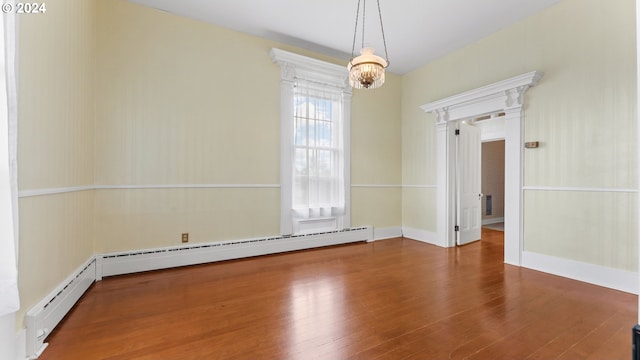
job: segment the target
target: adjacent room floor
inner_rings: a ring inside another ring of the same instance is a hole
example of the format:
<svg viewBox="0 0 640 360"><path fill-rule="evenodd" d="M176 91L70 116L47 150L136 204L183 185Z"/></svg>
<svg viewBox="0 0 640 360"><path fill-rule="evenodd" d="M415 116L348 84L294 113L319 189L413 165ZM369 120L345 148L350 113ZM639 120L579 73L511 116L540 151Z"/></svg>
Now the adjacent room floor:
<svg viewBox="0 0 640 360"><path fill-rule="evenodd" d="M108 278L95 284L48 340L50 344L41 359L332 359L629 359L631 352L631 328L637 321L637 296L503 264L503 232L483 228L483 240L462 247L446 249L403 238L333 247Z"/></svg>

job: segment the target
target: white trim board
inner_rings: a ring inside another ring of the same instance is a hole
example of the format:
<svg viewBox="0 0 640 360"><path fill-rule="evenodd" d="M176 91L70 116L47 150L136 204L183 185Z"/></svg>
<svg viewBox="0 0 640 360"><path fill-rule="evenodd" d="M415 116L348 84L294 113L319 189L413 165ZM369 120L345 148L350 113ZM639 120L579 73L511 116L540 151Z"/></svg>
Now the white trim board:
<svg viewBox="0 0 640 360"><path fill-rule="evenodd" d="M498 217L500 218L495 218L483 219L482 221L482 225L486 225L500 223L504 222L504 217Z"/></svg>
<svg viewBox="0 0 640 360"><path fill-rule="evenodd" d="M27 190L20 190L18 196L20 198L33 197L38 196L59 194L77 192L95 190L95 185L86 185L84 186L67 187L53 188L37 189Z"/></svg>
<svg viewBox="0 0 640 360"><path fill-rule="evenodd" d="M438 186L434 185L414 185L392 184L352 184L351 187L354 188L435 188Z"/></svg>
<svg viewBox="0 0 640 360"><path fill-rule="evenodd" d="M110 190L121 189L199 189L242 188L280 188L280 184L149 184L147 185L95 185L95 190L101 190L106 189Z"/></svg>
<svg viewBox="0 0 640 360"><path fill-rule="evenodd" d="M444 247L446 246L440 240L437 233L426 230L422 230L403 226L402 231L403 237L422 242L429 244Z"/></svg>
<svg viewBox="0 0 640 360"><path fill-rule="evenodd" d="M397 238L403 236L402 228L400 227L388 227L384 228L374 228L374 232L373 239L375 241L387 239Z"/></svg>
<svg viewBox="0 0 640 360"><path fill-rule="evenodd" d="M597 188L575 187L566 187L532 186L524 186L522 190L529 191L555 191L578 192L612 192L633 193L637 193L640 191L637 189L609 188Z"/></svg>
<svg viewBox="0 0 640 360"><path fill-rule="evenodd" d="M238 189L251 188L278 189L282 186L279 184L152 184L142 185L125 184L121 185L89 185L66 187L20 190L18 197L22 198L60 194L77 192L95 190L128 190L151 189ZM436 188L436 185L413 185L391 184L351 184L351 188Z"/></svg>
<svg viewBox="0 0 640 360"><path fill-rule="evenodd" d="M617 269L561 258L525 251L522 254L522 266L531 269L567 278L592 284L625 292L634 294L638 294L638 290L639 278L638 273Z"/></svg>
<svg viewBox="0 0 640 360"><path fill-rule="evenodd" d="M146 185L89 185L69 187L52 188L21 190L19 192L19 198L58 194L94 190L121 190L154 189L220 189L253 188L280 188L280 184L148 184Z"/></svg>

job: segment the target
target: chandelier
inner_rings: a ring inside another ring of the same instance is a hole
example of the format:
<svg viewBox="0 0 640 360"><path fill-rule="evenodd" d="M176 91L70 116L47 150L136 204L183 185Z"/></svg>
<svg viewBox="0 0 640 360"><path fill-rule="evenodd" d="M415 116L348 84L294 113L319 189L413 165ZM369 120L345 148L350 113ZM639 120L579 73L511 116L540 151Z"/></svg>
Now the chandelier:
<svg viewBox="0 0 640 360"><path fill-rule="evenodd" d="M374 54L374 49L370 47L365 47L365 22L366 0L362 0L363 4L362 11L362 42L359 56L354 57L355 46L358 29L358 23L360 16L360 6L361 0L358 0L352 49L351 58L347 66L349 73L349 82L352 87L358 89L374 89L383 85L385 80L385 69L389 64L385 35L381 15L379 0L376 0L385 54L385 59L379 56Z"/></svg>

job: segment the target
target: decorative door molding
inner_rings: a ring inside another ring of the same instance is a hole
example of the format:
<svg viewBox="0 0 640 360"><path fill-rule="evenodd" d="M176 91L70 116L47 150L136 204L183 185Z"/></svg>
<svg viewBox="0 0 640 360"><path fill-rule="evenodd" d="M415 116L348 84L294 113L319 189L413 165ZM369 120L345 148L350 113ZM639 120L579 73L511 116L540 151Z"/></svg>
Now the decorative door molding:
<svg viewBox="0 0 640 360"><path fill-rule="evenodd" d="M436 114L437 188L437 224L438 244L447 247L455 246L455 236L454 227L455 215L452 204L454 198L453 173L453 142L450 130L455 122L464 120L471 121L485 117L504 117L505 123L505 263L521 266L523 217L522 199L523 187L523 145L524 96L527 90L538 83L544 74L537 70L420 106L423 111Z"/></svg>

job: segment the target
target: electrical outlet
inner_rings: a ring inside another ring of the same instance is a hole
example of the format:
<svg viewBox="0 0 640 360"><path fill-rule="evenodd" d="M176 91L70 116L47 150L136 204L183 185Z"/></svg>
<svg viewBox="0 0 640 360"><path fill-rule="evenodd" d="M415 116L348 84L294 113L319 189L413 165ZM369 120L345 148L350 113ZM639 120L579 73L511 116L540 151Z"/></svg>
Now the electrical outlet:
<svg viewBox="0 0 640 360"><path fill-rule="evenodd" d="M189 234L187 233L182 233L182 243L187 243L189 240Z"/></svg>

